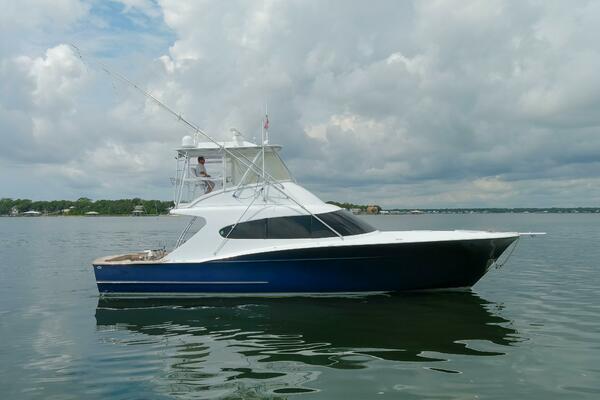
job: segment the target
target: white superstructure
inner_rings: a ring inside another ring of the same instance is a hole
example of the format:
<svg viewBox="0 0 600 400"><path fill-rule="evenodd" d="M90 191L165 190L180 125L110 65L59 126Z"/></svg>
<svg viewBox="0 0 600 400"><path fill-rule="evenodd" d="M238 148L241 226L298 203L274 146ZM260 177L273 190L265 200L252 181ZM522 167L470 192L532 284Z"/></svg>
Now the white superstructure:
<svg viewBox="0 0 600 400"><path fill-rule="evenodd" d="M324 214L343 211L337 206L325 203L312 193L296 183L278 153L281 147L267 144L262 146L243 140L238 132L234 130L233 141L215 143L211 142L200 142L188 136L183 138L182 145L177 151L177 176L175 180L175 207L172 214L194 217L193 223L202 226L194 235L179 245L163 258L162 262L200 262L242 255L280 250L322 247L355 246L375 244L465 240L513 237L518 233L499 233L475 231L407 231L385 232L374 230L366 233L342 235L329 225L332 234L328 237L260 238L230 238L222 228L229 226L241 226L244 222L281 217L311 216L317 219ZM198 177L193 173L198 157L205 158L208 177Z"/></svg>

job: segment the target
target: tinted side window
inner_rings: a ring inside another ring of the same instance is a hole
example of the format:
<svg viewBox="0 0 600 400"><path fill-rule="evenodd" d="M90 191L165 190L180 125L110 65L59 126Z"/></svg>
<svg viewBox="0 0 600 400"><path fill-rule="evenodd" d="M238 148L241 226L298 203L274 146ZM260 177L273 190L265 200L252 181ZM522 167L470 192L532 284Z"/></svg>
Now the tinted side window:
<svg viewBox="0 0 600 400"><path fill-rule="evenodd" d="M283 239L306 238L311 238L311 220L312 216L306 215L300 216L280 217L267 219L267 237L271 239Z"/></svg>
<svg viewBox="0 0 600 400"><path fill-rule="evenodd" d="M311 216L311 236L309 237L316 238L336 237L337 235L333 232L321 222L314 217ZM319 218L323 219L323 214L319 214ZM334 229L336 228L332 226Z"/></svg>
<svg viewBox="0 0 600 400"><path fill-rule="evenodd" d="M319 215L320 218L339 233L344 236L366 233L374 231L375 229L365 222L361 220L345 210L338 211Z"/></svg>
<svg viewBox="0 0 600 400"><path fill-rule="evenodd" d="M266 239L266 219L262 219L260 220L250 221L246 222L238 223L233 230L230 232L234 225L230 225L221 229L219 233L222 237L227 237L229 232L229 238L236 239Z"/></svg>

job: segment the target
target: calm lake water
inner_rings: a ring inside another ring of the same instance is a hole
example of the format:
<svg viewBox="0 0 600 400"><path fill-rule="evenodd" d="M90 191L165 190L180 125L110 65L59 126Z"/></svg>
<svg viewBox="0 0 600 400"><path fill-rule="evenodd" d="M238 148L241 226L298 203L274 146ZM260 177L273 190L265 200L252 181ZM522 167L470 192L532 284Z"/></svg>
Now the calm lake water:
<svg viewBox="0 0 600 400"><path fill-rule="evenodd" d="M231 398L363 399L384 398L500 399L599 399L600 391L600 215L506 214L383 216L364 217L380 229L451 229L458 228L548 232L548 236L522 239L509 262L500 269L492 271L469 292L444 292L359 298L220 299L165 301L99 300L90 262L101 255L172 245L186 222L185 218L161 217L129 218L0 218L0 391L3 399L128 399Z"/></svg>

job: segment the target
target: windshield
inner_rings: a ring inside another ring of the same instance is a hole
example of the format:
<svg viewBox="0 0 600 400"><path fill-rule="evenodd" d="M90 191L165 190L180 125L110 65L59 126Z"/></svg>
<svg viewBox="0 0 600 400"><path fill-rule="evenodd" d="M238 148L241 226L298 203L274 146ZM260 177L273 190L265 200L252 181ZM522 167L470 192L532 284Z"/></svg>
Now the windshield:
<svg viewBox="0 0 600 400"><path fill-rule="evenodd" d="M226 154L227 166L227 186L236 186L240 184L245 185L260 182L262 178L257 170L262 168L262 152L258 149L254 149L250 151L233 151L238 159ZM277 181L291 180L291 174L277 153L270 149L265 149L265 172ZM244 156L258 167L257 169L249 169L246 165L251 163L241 156Z"/></svg>

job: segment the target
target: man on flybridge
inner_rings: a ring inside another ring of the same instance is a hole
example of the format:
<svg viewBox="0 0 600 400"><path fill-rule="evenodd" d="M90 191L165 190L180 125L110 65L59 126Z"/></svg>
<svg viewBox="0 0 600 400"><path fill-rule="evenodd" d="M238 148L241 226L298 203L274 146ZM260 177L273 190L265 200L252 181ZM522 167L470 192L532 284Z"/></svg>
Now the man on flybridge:
<svg viewBox="0 0 600 400"><path fill-rule="evenodd" d="M192 168L192 171L197 178L207 178L211 176L207 172L205 165L205 160L203 156L199 156L197 160L198 160L198 164ZM215 185L213 181L205 179L202 179L205 185L205 194L210 193L213 189Z"/></svg>

